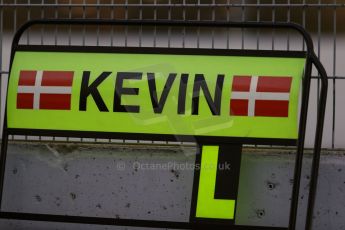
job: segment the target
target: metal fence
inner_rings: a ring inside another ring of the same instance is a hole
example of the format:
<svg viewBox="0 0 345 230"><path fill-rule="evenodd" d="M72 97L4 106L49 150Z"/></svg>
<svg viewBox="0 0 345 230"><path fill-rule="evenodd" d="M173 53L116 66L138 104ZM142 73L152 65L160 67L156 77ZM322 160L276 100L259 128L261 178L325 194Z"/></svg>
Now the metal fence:
<svg viewBox="0 0 345 230"><path fill-rule="evenodd" d="M278 21L295 22L304 26L312 35L317 54L325 66L329 77L329 92L325 126L323 148L345 148L345 123L342 119L345 115L345 108L342 100L345 96L345 65L341 63L345 58L345 27L342 23L345 19L345 2L334 0L236 0L138 0L134 1L126 0L119 1L115 0L46 0L0 0L0 34L1 108L1 120L3 119L5 88L8 76L10 46L12 37L19 26L30 19L47 18L76 18L133 19L215 21ZM305 48L302 39L293 33L281 31L265 31L237 29L227 30L212 29L208 30L180 28L176 29L166 28L154 28L144 29L140 28L76 27L67 26L53 27L46 26L30 30L26 35L22 43L31 44L47 44L113 46L146 46L228 48L279 50L300 50ZM314 70L309 111L306 145L311 146L314 138L316 115L316 103L319 93L320 81ZM26 139L35 137L12 137ZM62 138L54 138L54 140L67 140ZM92 138L82 141L94 141ZM74 139L66 139L73 141L81 141ZM96 140L100 141L113 141L111 140ZM49 139L40 136L40 139Z"/></svg>

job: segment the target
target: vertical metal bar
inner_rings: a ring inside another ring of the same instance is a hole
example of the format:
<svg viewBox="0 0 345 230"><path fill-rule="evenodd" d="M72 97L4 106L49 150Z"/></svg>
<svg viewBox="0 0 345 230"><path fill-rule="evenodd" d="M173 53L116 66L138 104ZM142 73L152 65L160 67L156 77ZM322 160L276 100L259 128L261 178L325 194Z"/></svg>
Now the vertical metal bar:
<svg viewBox="0 0 345 230"><path fill-rule="evenodd" d="M82 45L85 46L86 40L85 41L86 33L86 27L87 26L83 25L82 34ZM83 6L82 11L83 9L83 16L82 14L83 19L86 19L86 6L85 6L86 4L86 0L83 0Z"/></svg>
<svg viewBox="0 0 345 230"><path fill-rule="evenodd" d="M260 0L257 0L257 16L256 20L258 23L261 19L261 7L259 6L260 4ZM257 30L256 32L256 36L257 44L256 44L258 51L260 47L260 30Z"/></svg>
<svg viewBox="0 0 345 230"><path fill-rule="evenodd" d="M154 26L154 33L153 37L154 41L153 42L153 46L156 47L157 32L157 28L158 27ZM154 12L154 19L156 22L157 18L157 10L156 3L157 5L157 0L154 0L154 5L155 5L153 10Z"/></svg>
<svg viewBox="0 0 345 230"><path fill-rule="evenodd" d="M317 34L318 40L317 38L318 44L318 50L317 55L320 60L321 50L321 18L322 20L321 11L321 0L319 0L318 3L317 19L318 21L318 30ZM319 76L321 75L318 75L317 84L317 101L321 100L320 99L320 80ZM319 104L317 104L317 110L320 109L318 108Z"/></svg>
<svg viewBox="0 0 345 230"><path fill-rule="evenodd" d="M215 4L215 0L213 0L212 3L213 4L212 9L212 21L215 21L216 20L215 15L215 7L216 9ZM214 39L215 34L215 30L216 29L212 28L212 36L211 34L212 38L212 49L214 49L215 45L215 37Z"/></svg>
<svg viewBox="0 0 345 230"><path fill-rule="evenodd" d="M297 152L295 158L294 179L293 183L292 196L290 206L289 223L288 230L296 230L296 224L298 208L298 204L300 187L300 183L302 167L304 150L305 134L307 119L308 105L310 90L310 80L308 77L311 75L312 69L311 59L310 54L308 54L306 67L305 74L306 79L303 81L302 100L301 110L302 110L300 117L300 123L298 143ZM305 8L306 0L302 0L304 5L302 11L302 24L305 29L305 21L306 17L306 13ZM305 43L306 42L302 41L302 49L305 50Z"/></svg>
<svg viewBox="0 0 345 230"><path fill-rule="evenodd" d="M101 26L97 25L96 30L96 46L99 46L99 41L100 31L100 27ZM96 13L97 20L98 19L100 19L100 9L99 4L100 6L100 0L97 0Z"/></svg>
<svg viewBox="0 0 345 230"><path fill-rule="evenodd" d="M288 229L291 230L295 230L297 217L298 205L300 185L301 174L302 168L304 148L305 137L307 118L308 109L308 105L310 90L310 79L312 67L311 59L310 54L308 54L305 73L305 78L303 82L302 99L301 112L299 124L300 124L298 137L298 141L297 152L295 158L294 179L293 183L292 196L290 206L289 224Z"/></svg>
<svg viewBox="0 0 345 230"><path fill-rule="evenodd" d="M187 27L183 26L182 33L182 47L185 48L185 40L186 32L186 28ZM183 15L182 14L183 18L183 21L187 20L186 19L186 6L185 8L186 3L185 1L187 0L183 0L183 13L182 11Z"/></svg>
<svg viewBox="0 0 345 230"><path fill-rule="evenodd" d="M0 71L4 70L3 69L2 65L3 57L2 47L3 29L3 9L4 8L0 7ZM2 96L3 90L2 92L2 88L3 84L2 85L3 78L3 74L0 73L0 131L1 131L3 126L2 109L2 104L3 104L2 100L4 100ZM2 4L2 0L0 1ZM1 140L1 136L0 138Z"/></svg>
<svg viewBox="0 0 345 230"><path fill-rule="evenodd" d="M54 45L57 45L58 41L58 28L59 27L55 26L54 31ZM54 16L56 20L58 17L58 0L55 0L54 12Z"/></svg>
<svg viewBox="0 0 345 230"><path fill-rule="evenodd" d="M336 38L337 32L337 9L335 6L333 9L333 93L332 91L333 95L332 108L333 109L332 114L332 149L336 148L335 147L335 120L336 116L335 112L336 100L336 78L335 80L336 72L336 66L337 42L337 36ZM334 5L336 2L336 0L334 0Z"/></svg>
<svg viewBox="0 0 345 230"><path fill-rule="evenodd" d="M27 20L28 22L31 18L31 7L28 7L27 10ZM27 44L31 43L30 42L30 29L28 29L26 33L28 34L26 34L27 36ZM31 4L31 0L28 0L28 4Z"/></svg>
<svg viewBox="0 0 345 230"><path fill-rule="evenodd" d="M71 37L72 29L71 25L69 25L68 30L68 45L71 45ZM72 0L69 0L68 15L70 16L68 16L71 20L72 16L72 10L71 3L72 5ZM67 139L68 141L68 138Z"/></svg>
<svg viewBox="0 0 345 230"><path fill-rule="evenodd" d="M227 20L229 23L230 19L230 7L229 3L230 5L230 0L227 0ZM230 45L230 30L232 29L228 28L227 29L227 44L226 48L229 49Z"/></svg>
<svg viewBox="0 0 345 230"><path fill-rule="evenodd" d="M115 11L114 0L112 0L111 3L112 4L111 11L111 19L114 20L115 18ZM113 46L114 44L114 40L113 42L114 38L114 26L111 26L111 34L110 38L111 36L110 45Z"/></svg>
<svg viewBox="0 0 345 230"><path fill-rule="evenodd" d="M273 0L272 3L273 7L272 8L272 22L275 22L276 18L275 20L276 14L276 7L274 6L275 2L275 0ZM275 31L273 28L272 33L272 50L276 49L275 48Z"/></svg>
<svg viewBox="0 0 345 230"><path fill-rule="evenodd" d="M201 21L201 14L200 10L201 12L200 4L200 0L198 0L197 3L198 7L197 8L197 20L198 22ZM197 48L200 48L200 27L198 27L197 30Z"/></svg>
<svg viewBox="0 0 345 230"><path fill-rule="evenodd" d="M242 23L245 19L245 7L243 5L245 2L245 0L242 0L241 2L242 4L241 11L242 13L241 12L241 17ZM241 43L242 41L241 45L241 48L244 49L244 28L241 28Z"/></svg>
<svg viewBox="0 0 345 230"><path fill-rule="evenodd" d="M143 8L142 3L143 5L143 0L140 0L139 15L139 20L142 20L143 18ZM143 46L142 45L142 38L143 30L142 26L139 26L139 47Z"/></svg>
<svg viewBox="0 0 345 230"><path fill-rule="evenodd" d="M17 26L17 8L18 7L14 6L13 17L13 33L14 35L17 29L16 24ZM15 5L16 3L17 5L17 0L13 0Z"/></svg>
<svg viewBox="0 0 345 230"><path fill-rule="evenodd" d="M287 4L289 5L287 11L287 22L291 22L291 7L290 9L291 0L288 0L288 3ZM290 31L287 31L287 50L290 50Z"/></svg>
<svg viewBox="0 0 345 230"><path fill-rule="evenodd" d="M44 45L44 38L43 40L44 34L44 27L45 29L44 25L41 25L40 34L40 44L43 45ZM44 0L41 0L40 16L42 18L46 17L45 16L44 10L45 10L43 6L44 4Z"/></svg>
<svg viewBox="0 0 345 230"><path fill-rule="evenodd" d="M302 25L306 30L306 9L305 4L306 6L306 0L303 0L303 4L302 15ZM302 41L302 48L304 52L305 50L305 44L303 40Z"/></svg>
<svg viewBox="0 0 345 230"><path fill-rule="evenodd" d="M125 26L125 45L127 48L128 40L127 42L128 38L128 28L129 27ZM128 17L128 0L126 0L125 3L125 18L127 21Z"/></svg>
<svg viewBox="0 0 345 230"><path fill-rule="evenodd" d="M321 84L320 101L318 101L317 121L315 134L313 155L311 173L309 192L308 200L307 213L306 223L305 230L312 230L313 218L313 212L315 204L315 200L317 191L318 176L319 170L320 158L322 142L322 134L324 125L325 111L326 103L327 99L328 83L327 75L325 70L321 64L318 58L314 56L313 61L316 67L321 78Z"/></svg>
<svg viewBox="0 0 345 230"><path fill-rule="evenodd" d="M168 16L168 20L171 21L172 18L171 13L172 10L171 5L171 0L169 0ZM168 30L168 46L170 49L171 45L171 28L169 25Z"/></svg>

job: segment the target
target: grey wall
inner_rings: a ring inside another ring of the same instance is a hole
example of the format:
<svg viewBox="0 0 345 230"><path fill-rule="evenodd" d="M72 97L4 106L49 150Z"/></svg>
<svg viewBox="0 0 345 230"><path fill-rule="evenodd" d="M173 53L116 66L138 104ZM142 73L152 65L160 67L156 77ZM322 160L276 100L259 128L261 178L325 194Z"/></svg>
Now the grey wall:
<svg viewBox="0 0 345 230"><path fill-rule="evenodd" d="M10 144L8 153L4 197L2 209L6 211L32 212L39 213L96 216L115 218L129 218L180 221L188 221L193 177L193 170L183 169L185 164L194 164L195 147L191 145L164 145L133 144L125 145L117 143L110 144L100 143L95 144L57 143L36 143L16 142ZM236 224L257 225L286 226L288 221L289 199L291 192L294 149L281 149L245 148L242 159ZM345 168L343 159L344 151L323 151L313 229L345 229L345 193ZM75 225L52 223L0 220L0 229L135 229L126 227ZM307 198L310 164L310 153L306 153L301 189L298 229L302 229ZM138 167L138 164L155 163L156 169L149 170ZM156 168L165 164L166 168Z"/></svg>

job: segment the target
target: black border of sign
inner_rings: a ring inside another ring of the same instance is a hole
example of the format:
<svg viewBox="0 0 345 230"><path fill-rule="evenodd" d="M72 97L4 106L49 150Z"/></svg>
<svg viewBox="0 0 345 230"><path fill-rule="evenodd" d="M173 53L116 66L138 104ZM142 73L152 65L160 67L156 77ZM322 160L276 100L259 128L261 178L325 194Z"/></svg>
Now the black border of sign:
<svg viewBox="0 0 345 230"><path fill-rule="evenodd" d="M306 51L291 51L269 50L252 50L230 49L219 49L197 48L176 48L154 47L119 47L97 46L78 46L46 45L43 46L39 45L18 45L16 51L41 52L66 52L99 53L113 53L136 54L161 54L184 55L191 55L214 56L241 56L264 57L303 58L306 58Z"/></svg>
<svg viewBox="0 0 345 230"><path fill-rule="evenodd" d="M26 49L19 45L19 41L23 33L29 28L34 25L95 25L126 26L153 26L176 27L202 27L225 28L245 28L276 29L293 30L302 36L306 45L306 64L303 82L302 83L302 98L297 145L297 152L295 160L294 179L290 210L289 223L288 228L274 227L242 226L235 225L231 226L224 225L224 223L206 223L159 221L125 219L56 215L12 212L5 212L1 211L1 207L5 172L8 137L9 133L26 134L30 135L30 130L23 130L21 129L11 130L7 128L7 118L6 105L3 133L3 137L1 146L0 167L0 218L27 220L47 221L111 225L134 226L164 228L189 229L207 229L211 228L224 229L295 229L298 206L298 199L300 184L307 117L310 87L311 73L312 66L314 65L318 71L321 77L321 90L318 105L317 118L311 175L306 223L305 230L310 230L312 226L312 219L315 200L320 156L326 102L328 85L326 71L317 57L314 51L312 39L303 27L294 23L272 22L221 22L201 21L203 22L189 21L151 20L118 20L84 19L44 19L40 20L33 20L26 23L17 31L13 39L12 45L10 65L11 67L15 52L20 49ZM262 55L272 51L262 51L256 51ZM39 135L45 133L41 130L34 130ZM244 55L255 51L248 50L244 50ZM94 47L85 47L85 49L94 50ZM287 51L278 51L284 53L289 56ZM179 52L183 52L182 48ZM264 142L261 144L269 144Z"/></svg>

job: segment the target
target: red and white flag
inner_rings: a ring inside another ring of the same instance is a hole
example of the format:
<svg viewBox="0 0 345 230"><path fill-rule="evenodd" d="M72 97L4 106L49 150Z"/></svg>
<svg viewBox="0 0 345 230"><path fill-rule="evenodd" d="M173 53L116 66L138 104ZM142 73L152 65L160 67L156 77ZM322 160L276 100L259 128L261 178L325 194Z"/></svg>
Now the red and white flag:
<svg viewBox="0 0 345 230"><path fill-rule="evenodd" d="M71 98L72 86L74 71L42 71L21 71L20 73L17 94L17 109L36 109L59 110L70 110L71 106Z"/></svg>
<svg viewBox="0 0 345 230"><path fill-rule="evenodd" d="M232 90L230 104L230 115L239 116L255 116L278 117L288 117L289 101L292 77L284 76L279 76L275 77L271 76L233 76Z"/></svg>

